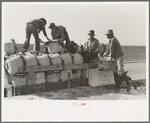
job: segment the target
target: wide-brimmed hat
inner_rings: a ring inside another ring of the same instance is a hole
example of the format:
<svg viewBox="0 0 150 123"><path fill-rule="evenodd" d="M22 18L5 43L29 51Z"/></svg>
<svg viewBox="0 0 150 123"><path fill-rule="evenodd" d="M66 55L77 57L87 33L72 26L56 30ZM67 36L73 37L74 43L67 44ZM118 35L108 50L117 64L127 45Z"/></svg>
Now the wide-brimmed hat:
<svg viewBox="0 0 150 123"><path fill-rule="evenodd" d="M90 30L88 34L89 35L93 35L94 37L95 33L94 35L94 30Z"/></svg>
<svg viewBox="0 0 150 123"><path fill-rule="evenodd" d="M105 35L110 35L114 34L112 29L110 29L110 31L109 29Z"/></svg>
<svg viewBox="0 0 150 123"><path fill-rule="evenodd" d="M44 18L39 18L39 20L42 20L45 24L46 26L47 22Z"/></svg>
<svg viewBox="0 0 150 123"><path fill-rule="evenodd" d="M55 27L55 23L50 23L50 24L49 28L54 27Z"/></svg>

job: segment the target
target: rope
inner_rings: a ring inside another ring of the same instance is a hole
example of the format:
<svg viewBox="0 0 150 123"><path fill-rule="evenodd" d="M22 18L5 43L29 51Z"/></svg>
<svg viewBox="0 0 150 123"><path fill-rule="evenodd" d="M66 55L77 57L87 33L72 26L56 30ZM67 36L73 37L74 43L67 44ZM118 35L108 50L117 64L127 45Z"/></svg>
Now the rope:
<svg viewBox="0 0 150 123"><path fill-rule="evenodd" d="M71 57L72 61L73 65L74 63L74 55L71 55L71 53L69 53Z"/></svg>
<svg viewBox="0 0 150 123"><path fill-rule="evenodd" d="M48 54L49 62L50 60L50 65L52 65L52 60L50 56Z"/></svg>
<svg viewBox="0 0 150 123"><path fill-rule="evenodd" d="M26 61L24 57L22 55L18 54L22 60L23 61L23 65L26 66Z"/></svg>
<svg viewBox="0 0 150 123"><path fill-rule="evenodd" d="M37 57L35 57L37 56L33 54L33 55L36 59L37 61L37 65L40 66L41 66L41 65Z"/></svg>

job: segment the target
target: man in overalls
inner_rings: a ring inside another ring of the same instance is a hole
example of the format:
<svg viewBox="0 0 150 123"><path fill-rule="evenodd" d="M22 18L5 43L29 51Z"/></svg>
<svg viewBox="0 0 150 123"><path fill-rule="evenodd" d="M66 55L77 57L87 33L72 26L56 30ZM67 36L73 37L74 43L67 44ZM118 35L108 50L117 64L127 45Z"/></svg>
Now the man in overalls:
<svg viewBox="0 0 150 123"><path fill-rule="evenodd" d="M70 52L70 41L69 36L67 32L65 27L60 25L58 26L55 25L55 23L50 23L49 29L50 28L51 29L51 33L53 40L57 40L60 45L62 45L62 46L64 49L64 45L63 41L66 41L65 47L66 46L68 52Z"/></svg>
<svg viewBox="0 0 150 123"><path fill-rule="evenodd" d="M33 35L35 39L35 51L34 51L36 55L38 55L40 50L40 43L39 34L37 34L41 32L39 31L43 31L44 36L50 41L50 40L47 36L47 34L45 30L45 26L47 23L47 21L43 18L39 18L41 19L34 19L30 21L26 24L26 41L25 41L23 46L21 52L26 52L29 47L31 34L33 34Z"/></svg>
<svg viewBox="0 0 150 123"><path fill-rule="evenodd" d="M124 56L121 45L120 44L116 37L114 36L113 31L114 30L107 30L109 31L105 34L109 40L109 47L107 51L104 55L105 56L107 56L111 59L109 60L114 59L115 61L115 63L117 67L117 71L113 71L114 75L114 78L116 83L116 87L119 87L120 83L118 82L120 82L120 78L123 77L124 77L123 79L125 80L127 87L127 91L130 91L130 84L126 77L123 76L124 72L125 72L124 69L124 60L123 56Z"/></svg>
<svg viewBox="0 0 150 123"><path fill-rule="evenodd" d="M89 63L90 61L91 60L92 60L98 56L98 53L102 54L104 51L104 47L100 44L99 40L94 37L95 35L94 30L90 30L88 34L89 36L89 37L88 41L83 44L83 51L81 53L82 57L83 55L84 61L85 63Z"/></svg>

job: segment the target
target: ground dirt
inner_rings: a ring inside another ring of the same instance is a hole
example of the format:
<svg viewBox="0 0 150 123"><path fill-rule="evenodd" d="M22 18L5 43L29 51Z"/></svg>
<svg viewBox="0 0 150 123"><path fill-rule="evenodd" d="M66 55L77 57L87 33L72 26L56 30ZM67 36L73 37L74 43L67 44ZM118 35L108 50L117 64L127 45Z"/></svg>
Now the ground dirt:
<svg viewBox="0 0 150 123"><path fill-rule="evenodd" d="M146 98L146 80L137 80L133 82L137 84L137 88L138 89L134 88L133 84L131 84L131 91L129 92L127 92L125 87L119 88L115 88L111 85L112 86L96 87L89 87L91 86L80 87L68 89L57 90L53 91L46 92L42 92L28 95L18 96L10 98L5 98L7 101L7 99L32 100L48 100L46 99L53 100L145 100Z"/></svg>

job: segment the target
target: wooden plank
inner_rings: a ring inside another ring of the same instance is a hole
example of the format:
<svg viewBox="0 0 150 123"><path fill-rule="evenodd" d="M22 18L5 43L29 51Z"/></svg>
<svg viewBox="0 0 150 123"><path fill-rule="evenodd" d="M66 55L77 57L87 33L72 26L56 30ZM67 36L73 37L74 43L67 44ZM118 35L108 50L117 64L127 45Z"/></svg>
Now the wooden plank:
<svg viewBox="0 0 150 123"><path fill-rule="evenodd" d="M69 65L64 65L64 70L69 70L72 69L70 70L77 69L82 69L89 68L88 64L67 64Z"/></svg>
<svg viewBox="0 0 150 123"><path fill-rule="evenodd" d="M88 63L89 68L91 69L98 68L98 63Z"/></svg>
<svg viewBox="0 0 150 123"><path fill-rule="evenodd" d="M68 75L68 88L70 88L70 84L71 74L69 71L67 77Z"/></svg>
<svg viewBox="0 0 150 123"><path fill-rule="evenodd" d="M48 65L44 66L29 66L25 67L25 71L23 71L24 66L23 68L22 66L19 70L19 72L24 72L37 71L42 71L55 70L62 70L63 68L63 66L61 65Z"/></svg>
<svg viewBox="0 0 150 123"><path fill-rule="evenodd" d="M20 74L22 72L38 71L44 71L53 70L51 71L55 70L53 71L57 70L61 70L65 69L63 70L76 69L84 69L93 68L97 68L98 66L98 64L96 63L90 63L86 64L69 64L62 66L64 65L53 65L39 66L32 66L24 67L24 66L19 69Z"/></svg>

